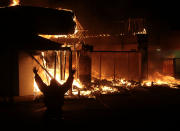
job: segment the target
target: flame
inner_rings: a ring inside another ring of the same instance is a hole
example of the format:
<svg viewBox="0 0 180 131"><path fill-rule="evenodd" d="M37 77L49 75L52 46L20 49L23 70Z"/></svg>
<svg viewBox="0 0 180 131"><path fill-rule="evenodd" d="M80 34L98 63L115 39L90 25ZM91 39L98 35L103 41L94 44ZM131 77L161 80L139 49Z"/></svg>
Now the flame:
<svg viewBox="0 0 180 131"><path fill-rule="evenodd" d="M20 0L12 0L9 6L13 6L20 5Z"/></svg>
<svg viewBox="0 0 180 131"><path fill-rule="evenodd" d="M83 28L77 19L75 15L73 19L73 20L76 24L75 30L73 34L63 35L44 35L40 34L38 35L44 38L48 39L57 38L55 39L60 38L79 38L79 34L80 36L81 34L80 30L83 30ZM73 10L70 10L58 8L60 10L64 10L71 11Z"/></svg>
<svg viewBox="0 0 180 131"><path fill-rule="evenodd" d="M77 79L73 81L73 86L75 86L79 88L80 89L84 88L83 87L83 86L79 79Z"/></svg>
<svg viewBox="0 0 180 131"><path fill-rule="evenodd" d="M162 86L166 85L170 88L178 88L175 86L180 84L180 80L176 80L174 77L170 76L166 76L161 74L157 72L155 75L157 77L151 77L150 79L143 81L140 85L136 85L130 82L125 80L126 79L120 79L115 81L111 80L112 84L113 85L108 85L92 86L92 88L91 89L87 89L86 86L81 83L79 79L74 79L72 89L72 94L76 96L83 96L92 97L93 95L93 93L106 94L114 93L118 93L121 92L117 89L119 88L114 88L114 86L118 87L122 87L127 89L129 90L135 87L149 87L153 86L162 85ZM34 82L34 90L35 94L41 94L39 89L35 81ZM60 84L63 84L66 80L60 80L58 76L61 76L57 73L56 79L58 80ZM53 75L53 69L48 69L49 73ZM66 73L66 76L68 76L68 73ZM45 80L45 78L41 78L44 80ZM48 83L46 80L45 83ZM67 79L67 77L65 78ZM68 95L67 93L66 95ZM50 81L50 78L49 79Z"/></svg>
<svg viewBox="0 0 180 131"><path fill-rule="evenodd" d="M118 89L106 86L101 86L102 94L107 94L107 92L111 93L116 92L118 92Z"/></svg>
<svg viewBox="0 0 180 131"><path fill-rule="evenodd" d="M89 90L85 91L81 91L80 95L84 96L88 96L91 95L92 92Z"/></svg>
<svg viewBox="0 0 180 131"><path fill-rule="evenodd" d="M49 85L51 78L47 75L46 74L44 71L41 71L37 73L41 76L41 77L45 84ZM65 83L68 78L68 72L65 73L65 77L66 76L65 80L60 80L60 71L58 70L56 70L56 76L55 78L61 85ZM75 86L76 88L81 89L83 88L83 86L80 81L79 79L74 79L73 82L73 87ZM36 83L34 79L34 94L42 94L38 87L37 83ZM47 69L49 73L53 76L54 76L54 69ZM77 89L73 89L73 94L78 94L78 90ZM89 93L85 93L83 94L87 94Z"/></svg>
<svg viewBox="0 0 180 131"><path fill-rule="evenodd" d="M144 27L143 31L135 33L138 34L147 34L147 32L145 28Z"/></svg>
<svg viewBox="0 0 180 131"><path fill-rule="evenodd" d="M176 86L180 84L180 80L178 80L171 76L167 75L163 75L158 72L155 72L157 73L153 73L155 74L151 76L150 77L149 79L142 82L142 85L145 85L151 87L149 86L158 85L166 85L170 87L171 88L178 88Z"/></svg>
<svg viewBox="0 0 180 131"><path fill-rule="evenodd" d="M35 96L41 95L42 94L36 82L35 81L34 79L34 90L33 91Z"/></svg>
<svg viewBox="0 0 180 131"><path fill-rule="evenodd" d="M88 87L84 85L83 84L79 79L74 79L72 86L72 94L76 96L94 97L99 94L109 94L118 93L121 91L120 89L124 88L128 90L130 90L136 87L157 87L159 86L173 88L178 88L178 85L180 85L180 80L175 79L174 77L161 74L158 72L156 72L146 80L145 79L142 83L134 81L129 81L123 78L114 80L112 79L101 80L97 79L92 80ZM44 82L44 84L45 82L48 86L50 83L51 78L48 76L44 70L39 70L38 73ZM57 69L55 79L61 84L65 83L68 78L68 72L65 72L65 79L63 80L60 79L60 70ZM35 95L42 94L39 89L35 81L34 82L34 93ZM45 66L47 61L44 59L44 55L45 55L43 51L40 55L43 56L43 58L41 58L41 61ZM51 75L54 76L54 69L51 69L46 67L46 68ZM65 94L68 95L68 93Z"/></svg>

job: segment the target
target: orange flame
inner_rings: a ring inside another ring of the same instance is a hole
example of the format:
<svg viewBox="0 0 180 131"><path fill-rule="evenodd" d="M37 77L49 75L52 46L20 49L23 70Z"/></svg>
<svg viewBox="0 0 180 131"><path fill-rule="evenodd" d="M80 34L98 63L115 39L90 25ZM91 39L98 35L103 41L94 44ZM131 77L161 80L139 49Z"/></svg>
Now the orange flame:
<svg viewBox="0 0 180 131"><path fill-rule="evenodd" d="M45 84L46 83L48 85L49 85L51 78L47 75L46 75L44 71L40 71L38 72ZM56 77L55 77L57 81L61 84L65 83L68 77L68 72L66 72L66 73L65 77L66 76L65 80L60 80L60 74L59 70L56 70ZM77 87L75 88L82 89L83 87L83 86L80 81L79 79L74 79L73 83L72 85ZM34 94L37 95L42 94L41 91L40 91L38 86L36 82L35 81L34 79ZM47 69L52 76L54 76L54 69ZM73 93L74 95L78 94L78 90L77 89L73 89ZM86 94L88 93L83 93Z"/></svg>
<svg viewBox="0 0 180 131"><path fill-rule="evenodd" d="M143 81L141 84L142 85L134 85L130 82L123 79L118 80L115 82L111 80L111 81L113 84L112 86L104 85L96 86L92 86L92 88L87 90L85 86L81 83L79 79L74 79L73 83L72 94L76 96L78 95L82 96L93 97L93 93L96 92L100 93L101 94L117 93L121 91L118 90L118 88L114 88L114 86L119 87L123 87L129 90L137 86L138 87L144 86L149 87L158 85L162 85L162 86L166 85L170 88L177 88L176 85L180 85L180 80L176 80L174 77L170 76L164 76L158 72L153 75L157 77L153 77L148 80ZM41 94L39 89L36 83L34 81L34 90L35 94ZM62 84L66 81L64 80L59 80L57 76L56 79ZM48 69L49 73L53 75L53 69ZM45 78L41 78L44 80L45 80ZM66 75L67 77L67 72ZM66 95L68 95L67 93Z"/></svg>
<svg viewBox="0 0 180 131"><path fill-rule="evenodd" d="M38 35L44 38L50 39L55 38L78 38L80 34L79 35L80 31L80 30L83 30L83 28L79 22L78 21L76 17L75 15L73 20L76 24L75 30L73 34L63 35L44 35L40 34ZM64 9L62 10L66 10L68 9ZM67 10L70 11L72 10ZM59 9L61 9L60 7Z"/></svg>
<svg viewBox="0 0 180 131"><path fill-rule="evenodd" d="M176 88L176 86L180 84L180 80L178 80L171 76L165 75L163 75L158 72L155 72L157 73L153 73L155 74L151 76L150 77L149 79L142 82L142 85L150 86L157 85L166 85L172 88Z"/></svg>
<svg viewBox="0 0 180 131"><path fill-rule="evenodd" d="M97 81L97 84L95 80L91 82L91 84L87 87L81 83L82 82L78 79L74 79L72 89L72 94L76 96L78 95L79 96L94 97L96 93L97 94L104 94L119 93L121 88L126 88L127 90L131 90L132 88L139 87L155 87L162 86L162 87L166 86L170 88L178 88L178 85L180 85L180 80L175 79L174 77L170 76L163 75L158 72L157 72L150 76L148 80L143 81L142 83L125 80L124 78L114 80L112 79L107 79L107 85L105 81L104 84L101 80ZM45 84L49 85L51 79L46 73L44 70L39 70L39 72L38 72ZM55 77L57 81L59 81L60 84L62 84L67 80L69 72L65 72L65 76L66 76L65 80L61 80L60 77L60 69L59 69L57 70L56 71L56 75ZM41 93L35 81L34 82L34 94L41 94ZM54 76L54 69L50 69L46 67L49 73L53 76ZM46 63L46 61L44 58L40 60L44 63ZM44 53L42 51L41 55L44 57Z"/></svg>
<svg viewBox="0 0 180 131"><path fill-rule="evenodd" d="M12 0L10 4L10 6L14 6L19 5L20 1L21 0Z"/></svg>

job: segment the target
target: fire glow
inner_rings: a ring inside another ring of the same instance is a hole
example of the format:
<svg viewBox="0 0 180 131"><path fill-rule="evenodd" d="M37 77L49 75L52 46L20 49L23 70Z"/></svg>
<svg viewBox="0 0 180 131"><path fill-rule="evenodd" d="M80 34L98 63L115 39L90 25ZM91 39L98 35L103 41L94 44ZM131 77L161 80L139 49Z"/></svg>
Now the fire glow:
<svg viewBox="0 0 180 131"><path fill-rule="evenodd" d="M180 85L180 80L178 80L171 76L163 75L158 72L157 72L150 76L148 77L150 78L141 82L129 80L123 79L125 78L117 79L104 79L92 78L91 82L87 85L82 84L82 82L76 76L75 78L72 85L72 94L70 93L66 93L65 95L81 96L91 98L91 97L95 97L96 95L109 94L116 94L121 93L122 89L129 90L136 88L140 88L163 87L174 88L178 88L178 85ZM44 65L47 65L47 61L45 59L45 53L43 52L41 52L41 61L51 76L54 76L57 81L61 84L65 83L68 78L69 73L67 72L69 71L65 70L64 78L62 79L60 73L61 75L60 69L56 69L56 71L55 72L54 68L49 68L46 66ZM46 83L48 86L50 83L51 78L47 73L47 72L43 70L39 70L38 72L45 84ZM34 79L34 94L36 95L40 95L42 94L39 89ZM56 73L55 77L54 74L54 73Z"/></svg>
<svg viewBox="0 0 180 131"><path fill-rule="evenodd" d="M87 87L81 83L79 79L74 79L72 86L72 95L75 96L81 96L90 98L96 96L96 95L109 94L114 94L121 93L121 89L123 88L124 89L130 90L134 88L138 88L143 87L148 88L160 86L164 87L173 88L177 88L177 85L180 85L180 80L176 80L174 77L170 76L166 76L156 72L154 75L147 80L145 80L141 83L128 81L124 79L112 80L99 80L99 82L96 81L98 80L92 80L90 86L91 87ZM60 80L60 72L56 72L56 81L57 79L59 83L62 84L67 80L68 74L66 71L66 76L65 80ZM44 75L42 78L46 84L49 84L51 78L49 76L47 79L47 76L45 77L45 72L43 71L38 73L42 76L43 73ZM37 94L41 94L41 93L35 81L34 82L34 93ZM52 75L53 75L54 69L48 69L49 73ZM67 92L66 95L69 95ZM106 82L101 82L104 81ZM97 82L98 84L95 83ZM108 83L110 84L107 84Z"/></svg>
<svg viewBox="0 0 180 131"><path fill-rule="evenodd" d="M178 80L171 76L165 75L163 75L158 72L155 72L157 73L153 73L155 74L151 76L150 77L149 79L142 82L142 86L143 85L151 87L150 86L160 85L164 85L168 86L172 88L177 88L177 85L180 85L180 80Z"/></svg>
<svg viewBox="0 0 180 131"><path fill-rule="evenodd" d="M47 35L39 34L39 36L40 36L47 39L58 38L78 38L79 36L80 31L83 30L82 26L81 25L78 21L75 15L74 18L75 19L73 19L76 24L75 30L73 34L63 35ZM66 10L68 9L63 9L59 8L59 10ZM72 10L67 10L70 11Z"/></svg>
<svg viewBox="0 0 180 131"><path fill-rule="evenodd" d="M20 4L20 0L12 0L10 4L10 6L13 6L20 5L19 2Z"/></svg>
<svg viewBox="0 0 180 131"><path fill-rule="evenodd" d="M78 95L78 91L84 88L82 84L79 79L74 79L73 84L72 83L73 87L72 91L73 95ZM68 73L66 73L66 77L65 80L60 80L60 76L59 72L56 72L56 80L61 84L65 83L67 79ZM34 93L37 94L41 94L41 93L34 79ZM49 85L51 79L50 77L46 75L47 76L42 77L42 78L47 85ZM82 94L80 95L86 95L91 94L89 93L91 92L87 91L88 92L84 91L80 93ZM54 69L48 69L49 73L53 76ZM43 71L38 73L42 76L44 76L42 75L46 72Z"/></svg>

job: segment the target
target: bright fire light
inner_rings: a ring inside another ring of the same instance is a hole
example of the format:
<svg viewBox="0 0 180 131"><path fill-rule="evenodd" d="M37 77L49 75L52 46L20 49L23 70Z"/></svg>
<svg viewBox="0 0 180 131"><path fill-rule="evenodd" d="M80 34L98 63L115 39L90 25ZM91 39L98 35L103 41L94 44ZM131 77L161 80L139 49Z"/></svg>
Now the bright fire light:
<svg viewBox="0 0 180 131"><path fill-rule="evenodd" d="M14 6L19 5L20 1L21 0L12 0L10 4L10 6Z"/></svg>
<svg viewBox="0 0 180 131"><path fill-rule="evenodd" d="M151 87L149 86L160 85L166 85L172 88L176 88L177 87L175 86L180 84L180 80L178 80L171 76L165 75L163 75L158 72L156 72L155 74L154 72L154 76L153 74L149 79L142 82L142 85L145 85Z"/></svg>
<svg viewBox="0 0 180 131"><path fill-rule="evenodd" d="M79 79L74 79L72 89L72 94L76 96L78 95L83 96L88 96L86 97L92 96L93 92L99 92L101 94L117 93L121 91L118 90L118 88L114 88L114 86L123 87L129 90L135 87L150 87L158 85L166 85L171 88L176 88L176 84L180 85L180 81L175 79L174 77L170 76L165 76L157 72L153 75L157 77L152 77L148 80L142 82L141 85L134 85L130 82L129 82L124 79L117 80L116 82L113 82L113 80L111 80L112 84L112 86L103 85L97 86L92 86L92 88L87 90L87 88L81 83ZM34 90L35 94L41 94L39 89L35 81L34 82ZM59 77L56 77L60 84L62 84L66 81L64 80L60 80ZM53 69L48 69L49 73L53 75ZM68 76L68 73L66 73L66 76ZM44 80L47 78L41 78ZM48 83L47 81L44 83ZM59 75L60 74L56 75L59 76ZM51 79L49 78L48 78L49 80ZM67 80L67 77L66 78Z"/></svg>
<svg viewBox="0 0 180 131"><path fill-rule="evenodd" d="M76 17L75 15L73 19L73 20L76 24L75 30L73 34L63 35L45 35L39 34L39 36L40 36L47 39L56 38L78 38L79 37L78 33L79 35L79 30L83 30L82 26L81 26ZM70 11L72 10L62 9L65 10Z"/></svg>
<svg viewBox="0 0 180 131"><path fill-rule="evenodd" d="M170 76L163 75L158 72L157 72L150 76L149 75L149 79L142 82L141 83L137 81L131 81L127 80L124 78L113 80L115 79L109 79L103 80L95 79L91 81L92 82L88 84L88 86L83 85L81 81L77 78L74 79L72 86L72 94L75 96L79 96L94 97L95 95L104 94L110 94L122 92L121 91L122 88L129 90L139 87L161 87L178 88L178 85L180 85L180 80L175 79L174 77ZM61 80L60 69L56 69L56 74L55 79L61 84L65 83L68 78L69 74L68 72L64 72L65 77L64 80ZM44 82L45 84L49 85L50 83L51 78L46 73L44 70L39 70L38 73ZM47 62L44 57L45 57L44 51L43 53L42 51L41 56L44 58L41 58L41 61L47 70L51 75L52 76L54 76L54 70L55 69L46 67ZM39 89L35 81L34 82L34 94L36 95L42 94ZM65 94L68 95L68 93Z"/></svg>

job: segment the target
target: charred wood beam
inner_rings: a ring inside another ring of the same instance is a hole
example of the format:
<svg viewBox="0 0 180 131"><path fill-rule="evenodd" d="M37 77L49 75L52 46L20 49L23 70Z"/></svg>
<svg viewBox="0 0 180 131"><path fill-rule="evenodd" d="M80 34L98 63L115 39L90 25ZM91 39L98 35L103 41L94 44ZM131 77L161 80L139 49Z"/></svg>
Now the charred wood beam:
<svg viewBox="0 0 180 131"><path fill-rule="evenodd" d="M80 78L79 77L79 51L76 51L76 79Z"/></svg>
<svg viewBox="0 0 180 131"><path fill-rule="evenodd" d="M44 67L47 68L47 62L45 62L45 60L44 56L41 56L41 57L43 64ZM46 76L47 82L48 80L49 79L47 74L45 74Z"/></svg>
<svg viewBox="0 0 180 131"><path fill-rule="evenodd" d="M128 81L129 79L129 53L128 51L127 58L128 56L127 60L128 64L127 63L128 75L127 73L128 77Z"/></svg>
<svg viewBox="0 0 180 131"><path fill-rule="evenodd" d="M67 54L65 50L64 55L64 64L63 77L64 81L65 80L66 74L66 54Z"/></svg>
<svg viewBox="0 0 180 131"><path fill-rule="evenodd" d="M48 74L51 79L53 79L54 78L42 64L41 66L41 64L33 55L29 53L29 54L33 60L35 60L36 63Z"/></svg>
<svg viewBox="0 0 180 131"><path fill-rule="evenodd" d="M69 54L69 77L71 75L72 71L72 51L70 51ZM69 94L72 95L72 86L69 91Z"/></svg>
<svg viewBox="0 0 180 131"><path fill-rule="evenodd" d="M56 78L52 76L46 68L42 65L41 64L33 55L32 52L28 51L27 52L31 57L34 61L35 60L36 63L48 74L51 79ZM71 65L69 68L70 69L71 66L71 69L72 72L72 53L71 49L68 48L69 51L70 49L71 55Z"/></svg>
<svg viewBox="0 0 180 131"><path fill-rule="evenodd" d="M54 78L56 78L56 68L57 58L57 54L55 50L54 55Z"/></svg>
<svg viewBox="0 0 180 131"><path fill-rule="evenodd" d="M138 45L138 49L141 54L141 76L140 81L144 80L148 78L148 35L146 34L137 34L136 37L137 35Z"/></svg>
<svg viewBox="0 0 180 131"><path fill-rule="evenodd" d="M62 51L60 51L60 79L63 80L63 76L62 78L63 75L62 70Z"/></svg>

